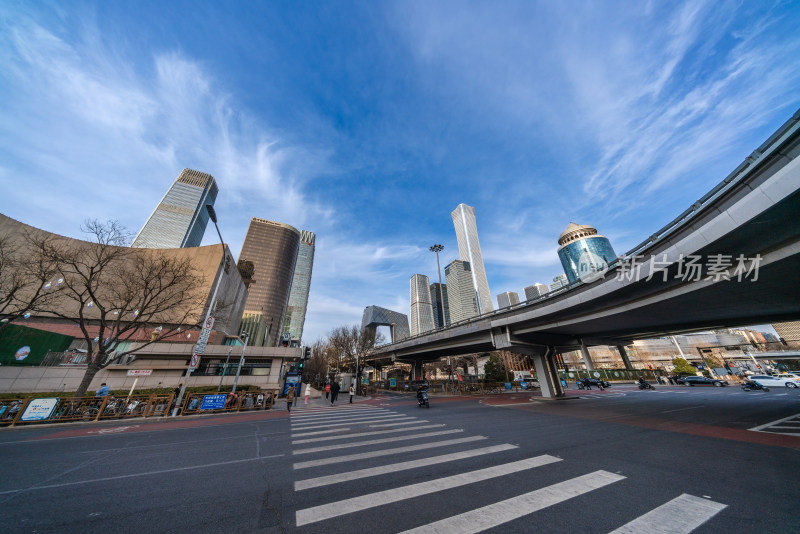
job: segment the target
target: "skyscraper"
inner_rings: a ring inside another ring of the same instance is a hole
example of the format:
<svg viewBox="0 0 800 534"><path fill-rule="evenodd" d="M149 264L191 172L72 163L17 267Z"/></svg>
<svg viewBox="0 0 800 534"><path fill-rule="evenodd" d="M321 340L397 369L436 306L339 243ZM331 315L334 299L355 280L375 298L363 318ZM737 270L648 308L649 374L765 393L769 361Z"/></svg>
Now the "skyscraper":
<svg viewBox="0 0 800 534"><path fill-rule="evenodd" d="M445 267L446 282L451 322L456 322L478 316L478 309L477 294L474 289L470 263L460 260L455 260Z"/></svg>
<svg viewBox="0 0 800 534"><path fill-rule="evenodd" d="M607 269L609 263L616 259L616 255L608 239L604 236L598 235L596 229L587 225L578 225L571 222L559 237L558 242L560 246L558 250L558 255L569 282L575 282L581 280L588 282L602 275Z"/></svg>
<svg viewBox="0 0 800 534"><path fill-rule="evenodd" d="M468 262L471 267L470 274L478 308L478 315L493 311L492 299L486 275L478 237L475 208L462 203L451 213L455 228L459 249L459 254L461 261Z"/></svg>
<svg viewBox="0 0 800 534"><path fill-rule="evenodd" d="M433 312L428 277L420 274L414 274L410 281L410 296L411 320L410 327L411 335L415 335L434 329Z"/></svg>
<svg viewBox="0 0 800 534"><path fill-rule="evenodd" d="M553 283L550 284L550 291L554 291L562 287L569 285L569 282L566 276L562 274L557 276L553 278Z"/></svg>
<svg viewBox="0 0 800 534"><path fill-rule="evenodd" d="M430 285L430 290L434 319L434 324L436 328L442 328L450 324L450 314L448 297L446 284L434 283Z"/></svg>
<svg viewBox="0 0 800 534"><path fill-rule="evenodd" d="M289 299L283 328L283 332L288 332L293 341L302 342L302 335L307 307L311 281L315 247L315 236L313 232L303 230L301 233Z"/></svg>
<svg viewBox="0 0 800 534"><path fill-rule="evenodd" d="M264 333L257 336L252 331L249 344L259 346L276 346L280 340L279 333L283 332L282 323L286 311L299 248L300 232L292 226L263 219L252 217L239 257L239 263L253 262L253 273L245 308L246 324L262 324L258 331Z"/></svg>
<svg viewBox="0 0 800 534"><path fill-rule="evenodd" d="M514 292L507 292L502 293L497 296L498 307L499 309L504 308L511 306L520 302L518 293Z"/></svg>
<svg viewBox="0 0 800 534"><path fill-rule="evenodd" d="M205 206L214 204L219 189L212 175L188 169L184 169L162 199L135 238L131 246L138 248L179 248L200 246L209 217Z"/></svg>
<svg viewBox="0 0 800 534"><path fill-rule="evenodd" d="M532 285L524 288L526 300L533 300L549 292L549 289L547 285L539 283L536 283Z"/></svg>

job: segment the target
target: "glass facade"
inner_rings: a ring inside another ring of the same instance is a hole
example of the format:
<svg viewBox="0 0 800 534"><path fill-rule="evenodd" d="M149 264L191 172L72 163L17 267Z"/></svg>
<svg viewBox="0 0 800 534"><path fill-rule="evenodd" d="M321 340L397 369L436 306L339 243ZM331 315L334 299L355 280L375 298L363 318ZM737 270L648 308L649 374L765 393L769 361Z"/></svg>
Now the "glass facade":
<svg viewBox="0 0 800 534"><path fill-rule="evenodd" d="M504 292L497 296L498 308L502 309L520 303L519 296L516 292Z"/></svg>
<svg viewBox="0 0 800 534"><path fill-rule="evenodd" d="M408 317L404 314L376 306L369 306L365 308L362 320L362 328L367 328L375 330L379 326L389 326L391 330L392 343L409 337L410 333Z"/></svg>
<svg viewBox="0 0 800 534"><path fill-rule="evenodd" d="M460 260L455 260L445 267L446 282L451 322L456 322L475 317L479 315L477 293L473 285L473 280L470 263Z"/></svg>
<svg viewBox="0 0 800 534"><path fill-rule="evenodd" d="M524 288L526 300L533 300L547 293L549 289L547 285L539 283L536 283L532 285Z"/></svg>
<svg viewBox="0 0 800 534"><path fill-rule="evenodd" d="M411 335L416 335L423 332L429 331L434 329L433 311L429 286L429 280L427 276L419 274L412 275L410 283L410 298L411 318L410 329Z"/></svg>
<svg viewBox="0 0 800 534"><path fill-rule="evenodd" d="M448 297L446 284L434 283L430 285L430 292L434 317L434 324L436 328L442 328L450 324L450 314Z"/></svg>
<svg viewBox="0 0 800 534"><path fill-rule="evenodd" d="M608 239L602 236L594 236L581 239L568 244L558 250L558 255L569 281L574 282L598 272L606 270L610 262L616 259L616 255Z"/></svg>
<svg viewBox="0 0 800 534"><path fill-rule="evenodd" d="M168 191L135 238L131 246L138 248L179 248L200 246L209 218L206 205L213 206L219 190L212 175L185 168Z"/></svg>
<svg viewBox="0 0 800 534"><path fill-rule="evenodd" d="M300 241L300 232L288 225L254 217L251 221L239 257L239 262L253 262L253 272L244 311L251 321L255 321L254 316L260 316L266 329L263 346L278 346L281 337L279 333L283 332L282 323L286 312Z"/></svg>
<svg viewBox="0 0 800 534"><path fill-rule="evenodd" d="M282 331L290 333L292 341L298 344L302 343L302 335L306 313L313 267L315 247L315 233L303 230L301 234L286 314Z"/></svg>
<svg viewBox="0 0 800 534"><path fill-rule="evenodd" d="M478 308L478 314L487 313L493 311L493 304L488 282L485 272L478 236L475 208L462 203L451 213L455 228L459 249L459 259L471 265L470 273L474 290L476 294L476 301Z"/></svg>

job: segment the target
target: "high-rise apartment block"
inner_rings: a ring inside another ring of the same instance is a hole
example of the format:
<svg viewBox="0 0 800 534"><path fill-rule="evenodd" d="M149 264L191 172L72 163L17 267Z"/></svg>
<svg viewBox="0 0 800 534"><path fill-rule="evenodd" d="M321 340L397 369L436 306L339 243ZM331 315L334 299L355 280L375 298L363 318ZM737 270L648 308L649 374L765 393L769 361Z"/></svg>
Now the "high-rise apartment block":
<svg viewBox="0 0 800 534"><path fill-rule="evenodd" d="M313 266L315 247L315 236L313 232L302 230L300 234L300 239L286 314L283 327L283 333L289 332L293 345L302 343L302 335L307 308Z"/></svg>
<svg viewBox="0 0 800 534"><path fill-rule="evenodd" d="M547 285L539 283L536 283L532 285L524 288L526 300L534 300L550 291Z"/></svg>
<svg viewBox="0 0 800 534"><path fill-rule="evenodd" d="M434 317L434 324L436 328L442 328L450 324L450 316L449 303L446 284L434 283L430 285L430 292Z"/></svg>
<svg viewBox="0 0 800 534"><path fill-rule="evenodd" d="M451 214L455 227L459 250L460 260L469 263L471 280L479 315L493 311L492 299L486 275L478 237L475 208L462 203ZM451 285L448 279L447 284Z"/></svg>
<svg viewBox="0 0 800 534"><path fill-rule="evenodd" d="M173 248L196 247L200 245L209 219L206 205L213 206L218 192L218 187L212 175L188 169L184 169L162 199L135 238L131 246L138 248Z"/></svg>
<svg viewBox="0 0 800 534"><path fill-rule="evenodd" d="M253 266L252 280L249 287L247 300L245 304L245 315L247 320L243 319L243 325L251 323L260 325L258 331L264 333L257 336L252 331L249 344L259 346L275 346L279 344L283 329L282 324L287 308L298 252L301 233L292 226L263 219L252 217L239 257L239 263L252 262Z"/></svg>
<svg viewBox="0 0 800 534"><path fill-rule="evenodd" d="M411 335L415 335L434 329L433 311L428 277L420 274L416 274L411 277L410 286L411 318L410 327Z"/></svg>
<svg viewBox="0 0 800 534"><path fill-rule="evenodd" d="M559 275L555 277L554 276L553 281L550 285L550 291L554 291L570 284L566 276L567 275Z"/></svg>
<svg viewBox="0 0 800 534"><path fill-rule="evenodd" d="M497 296L498 308L500 309L512 306L520 302L518 293L514 292L507 292L502 293Z"/></svg>
<svg viewBox="0 0 800 534"><path fill-rule="evenodd" d="M470 263L460 260L455 260L445 267L446 282L451 322L456 322L475 317L479 315L479 311L476 291L474 289L472 272Z"/></svg>
<svg viewBox="0 0 800 534"><path fill-rule="evenodd" d="M609 264L616 259L616 255L608 239L604 236L598 234L596 229L587 225L578 225L571 222L558 238L559 246L558 255L569 282L575 282L579 280L590 281L605 272Z"/></svg>

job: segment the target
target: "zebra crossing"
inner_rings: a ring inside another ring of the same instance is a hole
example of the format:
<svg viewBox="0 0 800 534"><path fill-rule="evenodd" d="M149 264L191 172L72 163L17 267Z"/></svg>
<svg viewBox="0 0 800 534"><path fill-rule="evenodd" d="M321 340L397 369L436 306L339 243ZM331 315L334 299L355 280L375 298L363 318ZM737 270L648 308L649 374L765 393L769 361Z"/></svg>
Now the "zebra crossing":
<svg viewBox="0 0 800 534"><path fill-rule="evenodd" d="M339 519L350 521L349 516L377 508L396 506L397 515L408 519L404 502L420 496L455 490L469 492L474 485L508 477L524 477L535 486L534 473L568 461L547 453L510 459L521 447L510 443L497 443L485 436L466 434L464 430L377 406L344 404L340 406L297 408L291 415L292 468L295 474L294 491L301 496L315 488L336 487L345 489L298 508L295 512L296 527L324 528L327 522ZM472 510L440 518L404 531L410 533L477 533L573 500L590 493L607 490L627 478L622 474L597 470L541 487L533 487L519 495L493 502L491 492L481 496L485 502ZM727 506L705 498L682 494L665 503L655 503L656 507L640 517L634 517L612 532L625 533L642 532L687 533L710 520ZM424 469L424 480L365 494L341 483L388 476L402 484L403 472L416 479L421 478L419 469ZM472 458L488 457L506 453L489 467L444 474L442 466ZM315 474L315 469L324 467L323 472Z"/></svg>
<svg viewBox="0 0 800 534"><path fill-rule="evenodd" d="M800 414L794 415L774 421L748 429L751 431L771 433L793 436L800 437Z"/></svg>

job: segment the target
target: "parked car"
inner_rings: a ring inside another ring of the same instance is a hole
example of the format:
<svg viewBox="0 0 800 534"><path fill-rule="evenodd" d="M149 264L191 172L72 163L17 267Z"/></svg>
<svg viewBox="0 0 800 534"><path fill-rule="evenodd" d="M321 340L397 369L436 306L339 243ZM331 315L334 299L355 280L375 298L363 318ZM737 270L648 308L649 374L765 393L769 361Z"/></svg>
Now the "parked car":
<svg viewBox="0 0 800 534"><path fill-rule="evenodd" d="M756 381L764 386L771 386L793 388L800 386L800 379L795 378L791 375L769 376L771 375L752 375L748 377L751 380Z"/></svg>
<svg viewBox="0 0 800 534"><path fill-rule="evenodd" d="M697 386L706 385L720 387L727 386L730 384L725 380L719 379L706 377L702 376L687 376L678 379L677 382L684 385L689 386Z"/></svg>
<svg viewBox="0 0 800 534"><path fill-rule="evenodd" d="M590 378L585 378L583 379L584 383L585 386L587 382L587 379L590 386L599 387L601 384L603 388L607 388L611 386L612 385L608 382L600 379L594 378L588 377Z"/></svg>

